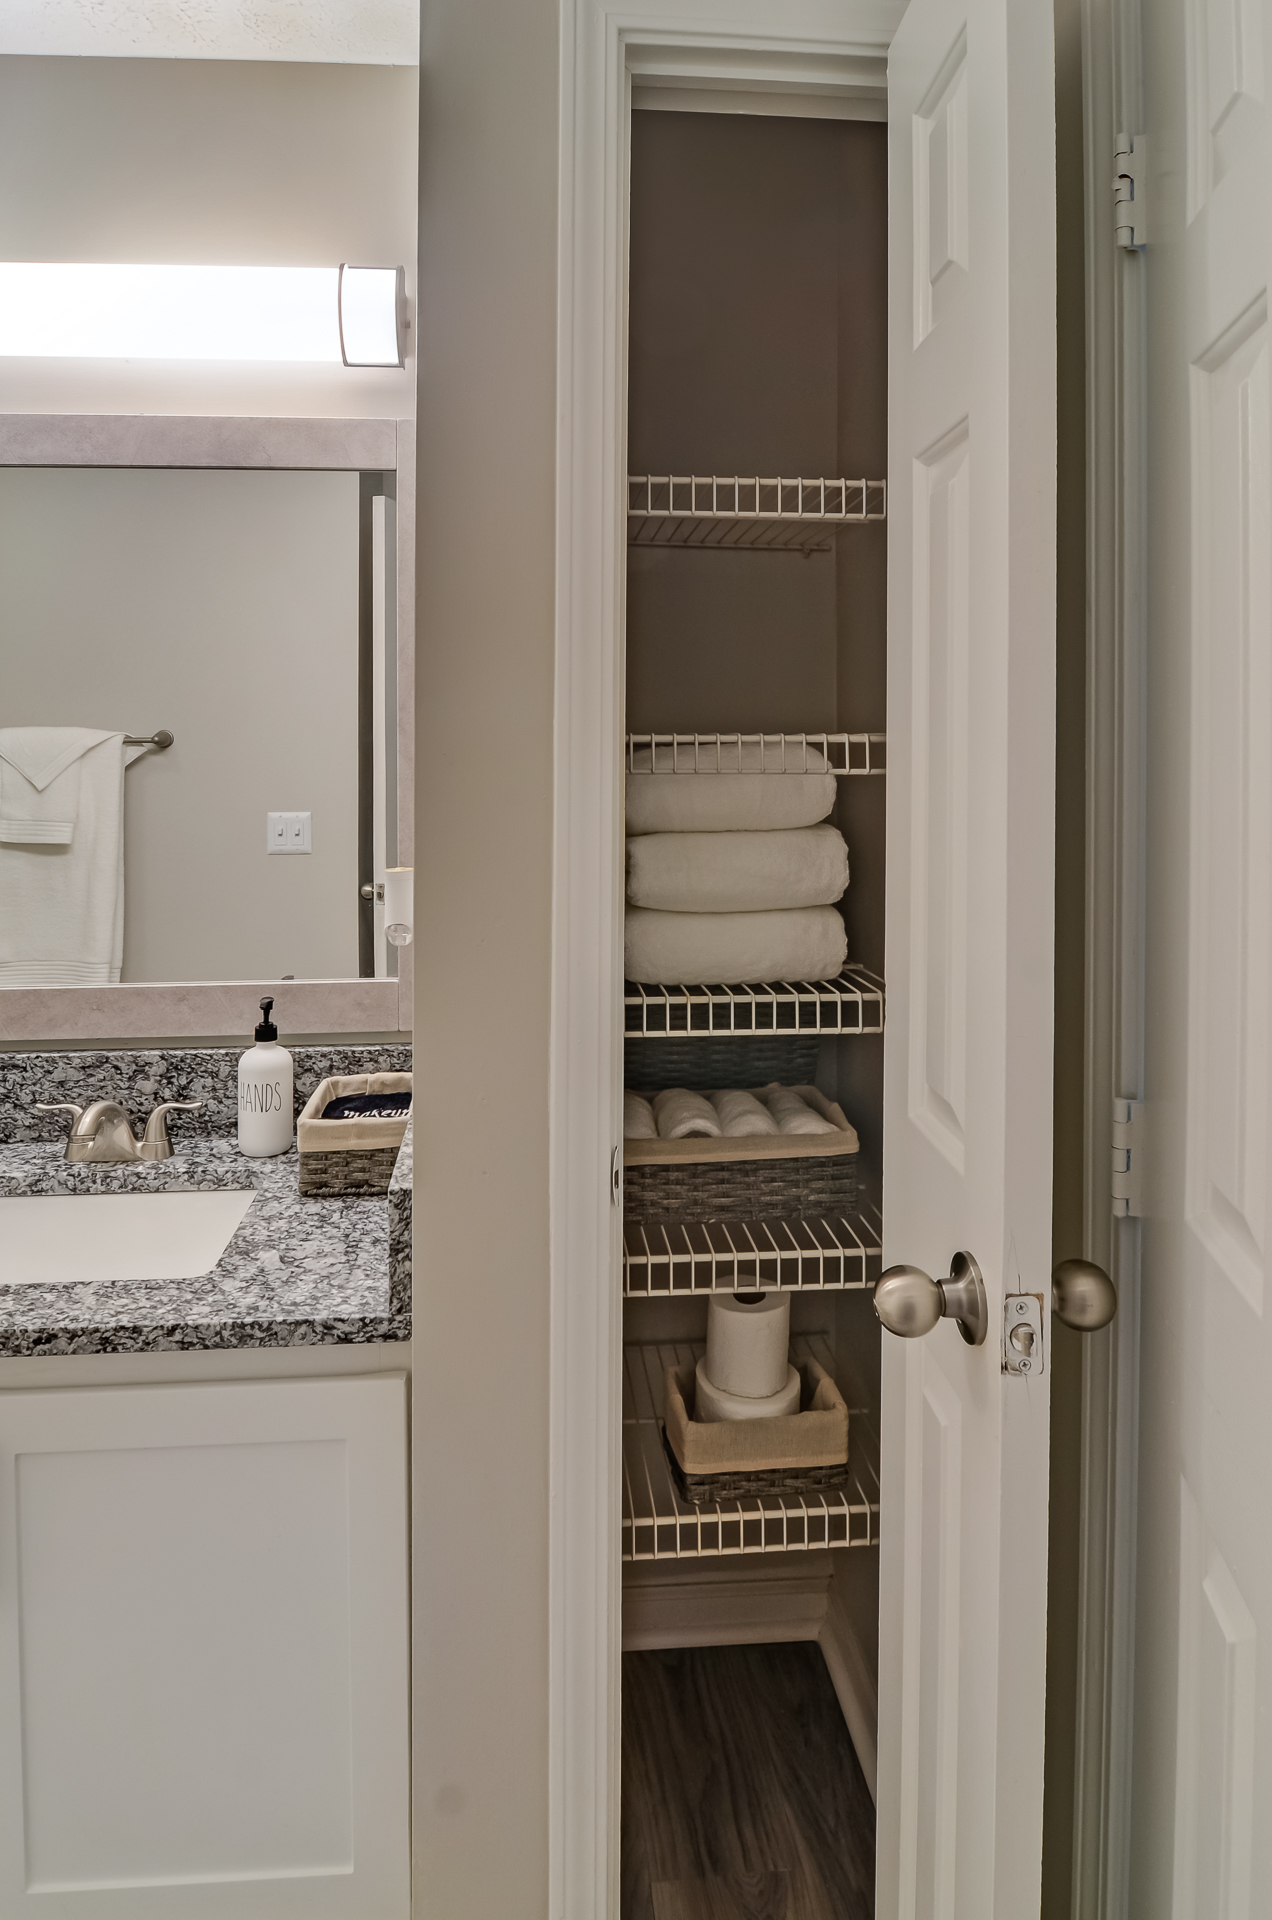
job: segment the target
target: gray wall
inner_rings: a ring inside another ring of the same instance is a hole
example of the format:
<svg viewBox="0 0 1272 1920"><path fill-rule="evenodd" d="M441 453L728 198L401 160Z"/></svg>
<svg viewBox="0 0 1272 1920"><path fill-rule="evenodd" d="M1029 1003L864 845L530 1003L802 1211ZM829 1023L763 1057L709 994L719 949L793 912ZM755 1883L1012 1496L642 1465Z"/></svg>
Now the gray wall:
<svg viewBox="0 0 1272 1920"><path fill-rule="evenodd" d="M145 734L167 727L176 744L132 763L125 776L125 981L357 976L358 475L341 473L259 473L0 469L0 726L79 725ZM308 857L267 855L266 812L311 810L314 851Z"/></svg>
<svg viewBox="0 0 1272 1920"><path fill-rule="evenodd" d="M549 0L427 0L422 36L419 416L416 891L429 910L416 945L416 1083L439 1090L416 1108L414 1415L413 1419L416 1913L433 1920L525 1920L547 1912L548 1455L549 1451L548 1116L553 703L557 143L557 7Z"/></svg>

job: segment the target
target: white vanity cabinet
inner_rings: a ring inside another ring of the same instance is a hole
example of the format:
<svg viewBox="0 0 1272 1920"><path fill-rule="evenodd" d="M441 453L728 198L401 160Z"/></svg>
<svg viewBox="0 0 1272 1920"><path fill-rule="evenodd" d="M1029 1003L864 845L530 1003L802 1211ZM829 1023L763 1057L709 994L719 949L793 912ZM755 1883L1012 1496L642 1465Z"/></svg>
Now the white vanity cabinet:
<svg viewBox="0 0 1272 1920"><path fill-rule="evenodd" d="M409 1694L405 1374L381 1372L298 1378L196 1379L140 1384L133 1382L0 1391L0 1920L37 1913L45 1920L184 1920L404 1920L409 1911Z"/></svg>

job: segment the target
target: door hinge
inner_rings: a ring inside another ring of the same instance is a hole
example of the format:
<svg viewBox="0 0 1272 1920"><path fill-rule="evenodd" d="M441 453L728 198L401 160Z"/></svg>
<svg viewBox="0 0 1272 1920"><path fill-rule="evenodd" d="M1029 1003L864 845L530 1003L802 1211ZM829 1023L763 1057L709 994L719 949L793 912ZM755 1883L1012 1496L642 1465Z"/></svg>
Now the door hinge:
<svg viewBox="0 0 1272 1920"><path fill-rule="evenodd" d="M1111 1192L1113 1217L1138 1217L1142 1215L1142 1183L1144 1152L1143 1103L1115 1097L1113 1101Z"/></svg>
<svg viewBox="0 0 1272 1920"><path fill-rule="evenodd" d="M622 1147L616 1144L612 1151L610 1167L610 1194L611 1204L621 1207L623 1200L623 1166Z"/></svg>
<svg viewBox="0 0 1272 1920"><path fill-rule="evenodd" d="M1114 207L1115 241L1118 246L1132 251L1147 245L1147 140L1144 134L1119 134L1115 143Z"/></svg>

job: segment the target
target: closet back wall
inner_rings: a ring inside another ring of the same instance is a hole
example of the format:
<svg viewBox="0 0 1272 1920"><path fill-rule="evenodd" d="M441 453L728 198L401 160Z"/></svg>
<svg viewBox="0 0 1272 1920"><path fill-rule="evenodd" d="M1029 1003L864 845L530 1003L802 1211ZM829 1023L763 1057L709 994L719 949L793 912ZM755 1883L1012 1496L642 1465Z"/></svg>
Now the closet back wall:
<svg viewBox="0 0 1272 1920"><path fill-rule="evenodd" d="M887 127L880 123L641 110L632 117L628 471L883 478L887 454ZM886 525L851 526L814 555L628 548L627 725L633 731L759 730L881 732L886 728ZM851 958L883 972L885 782L874 777L842 779L834 818L848 842L852 879L842 904ZM881 1172L882 1042L870 1039L824 1051L822 1079L860 1131L863 1167L877 1192Z"/></svg>
<svg viewBox="0 0 1272 1920"><path fill-rule="evenodd" d="M887 133L882 125L643 110L633 114L629 342L629 472L835 476L883 473L887 405L881 395L879 446L860 432L853 348L861 296L851 274L854 256L885 228L886 203L878 197ZM793 731L837 728L837 563L835 555L729 554L632 548L628 555L628 725L633 731L784 728ZM883 530L861 528L842 537L855 565Z"/></svg>

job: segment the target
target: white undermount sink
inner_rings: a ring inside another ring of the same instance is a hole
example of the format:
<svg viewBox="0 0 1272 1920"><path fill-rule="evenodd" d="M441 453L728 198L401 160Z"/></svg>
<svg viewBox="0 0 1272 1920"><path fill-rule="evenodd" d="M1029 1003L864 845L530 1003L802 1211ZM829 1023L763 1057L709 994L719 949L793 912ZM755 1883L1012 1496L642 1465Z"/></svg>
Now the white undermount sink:
<svg viewBox="0 0 1272 1920"><path fill-rule="evenodd" d="M140 1193L12 1196L0 1197L0 1285L37 1284L198 1278L211 1272L255 1198L255 1189Z"/></svg>

